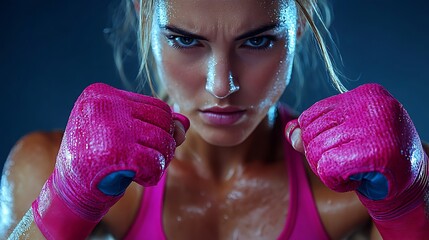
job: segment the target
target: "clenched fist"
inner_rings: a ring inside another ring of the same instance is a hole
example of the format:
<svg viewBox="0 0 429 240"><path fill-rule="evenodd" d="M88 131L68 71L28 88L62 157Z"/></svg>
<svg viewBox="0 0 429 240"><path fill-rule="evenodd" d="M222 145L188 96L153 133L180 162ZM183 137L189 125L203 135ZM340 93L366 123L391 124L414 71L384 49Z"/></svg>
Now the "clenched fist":
<svg viewBox="0 0 429 240"><path fill-rule="evenodd" d="M182 141L184 132L189 126L189 121L183 116L172 112L169 106L160 100L150 97L116 89L104 84L93 84L86 88L77 100L70 115L58 155L54 171L44 186L40 195L33 204L33 210L36 222L47 238L52 238L68 236L62 226L57 214L62 214L61 218L70 224L81 225L80 232L84 235L78 235L83 238L107 212L112 205L117 202L132 180L144 186L156 185L172 158L177 144L174 136ZM70 233L70 238L77 237L74 233Z"/></svg>

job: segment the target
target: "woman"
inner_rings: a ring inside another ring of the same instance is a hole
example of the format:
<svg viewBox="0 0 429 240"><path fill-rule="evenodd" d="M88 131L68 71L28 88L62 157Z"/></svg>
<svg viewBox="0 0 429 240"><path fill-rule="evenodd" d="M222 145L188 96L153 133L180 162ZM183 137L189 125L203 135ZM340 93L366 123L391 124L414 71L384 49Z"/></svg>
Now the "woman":
<svg viewBox="0 0 429 240"><path fill-rule="evenodd" d="M277 103L290 80L296 45L300 42L306 26L310 26L318 41L327 66L338 89L345 90L336 77L312 16L317 16L314 2L294 0L265 1L253 0L219 1L201 0L189 1L161 0L133 3L140 20L142 61L154 74L174 110L158 99L119 90L103 84L94 84L85 89L76 102L64 133L36 133L23 138L14 149L5 167L4 189L11 185L9 204L13 210L9 221L26 214L11 236L56 239L82 239L88 236L97 225L104 227L116 238L137 239L341 239L359 230L366 231L374 239L380 238L378 230L384 238L417 239L428 234L429 221L425 216L427 185L427 157L413 125L402 106L380 86L372 84L320 101L304 112L295 120L287 108ZM25 214L33 199L32 208Z"/></svg>

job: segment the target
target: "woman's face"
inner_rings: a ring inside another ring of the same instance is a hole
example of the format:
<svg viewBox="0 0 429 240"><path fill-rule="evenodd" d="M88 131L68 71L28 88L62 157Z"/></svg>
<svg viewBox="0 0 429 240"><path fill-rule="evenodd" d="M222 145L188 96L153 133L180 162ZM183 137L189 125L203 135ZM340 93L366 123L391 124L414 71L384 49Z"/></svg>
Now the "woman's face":
<svg viewBox="0 0 429 240"><path fill-rule="evenodd" d="M160 0L156 8L152 34L152 48L160 80L178 111L186 115L191 121L190 133L197 134L210 144L222 146L233 146L243 142L264 119L268 111L277 101L288 84L294 55L297 30L297 11L294 0L275 1L269 0Z"/></svg>

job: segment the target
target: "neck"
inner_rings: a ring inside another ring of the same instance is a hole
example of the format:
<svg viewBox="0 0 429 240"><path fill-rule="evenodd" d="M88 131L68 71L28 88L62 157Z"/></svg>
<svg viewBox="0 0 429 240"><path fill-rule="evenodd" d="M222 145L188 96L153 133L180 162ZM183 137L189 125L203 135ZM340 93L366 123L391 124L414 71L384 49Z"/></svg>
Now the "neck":
<svg viewBox="0 0 429 240"><path fill-rule="evenodd" d="M210 179L220 182L224 182L242 173L249 165L267 164L277 159L279 139L282 132L279 126L280 124L278 119L274 125L270 126L267 119L264 119L245 141L237 145L228 147L218 146L208 143L201 138L198 134L190 129L187 135L187 140L176 151L176 161L183 161L192 165L198 175L203 178Z"/></svg>

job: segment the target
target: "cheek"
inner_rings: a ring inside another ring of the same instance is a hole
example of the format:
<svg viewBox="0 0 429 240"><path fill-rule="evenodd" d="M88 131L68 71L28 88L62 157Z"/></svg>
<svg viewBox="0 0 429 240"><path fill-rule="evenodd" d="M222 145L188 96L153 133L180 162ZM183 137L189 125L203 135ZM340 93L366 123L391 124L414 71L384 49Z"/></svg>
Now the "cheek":
<svg viewBox="0 0 429 240"><path fill-rule="evenodd" d="M152 51L154 58L156 69L161 87L165 89L170 97L174 97L175 93L179 91L179 94L185 93L194 89L194 86L199 75L197 66L195 66L196 60L189 56L177 54L177 50L170 47L159 31L152 31Z"/></svg>
<svg viewBox="0 0 429 240"><path fill-rule="evenodd" d="M158 66L158 72L159 78L167 92L167 93L174 102L182 102L195 98L195 94L199 92L204 86L202 69L202 65L194 59L184 57L174 53L175 49L168 49L168 47L162 51L162 58L156 61L156 65Z"/></svg>

